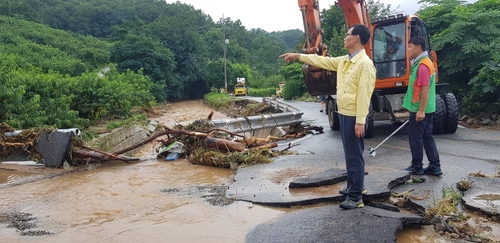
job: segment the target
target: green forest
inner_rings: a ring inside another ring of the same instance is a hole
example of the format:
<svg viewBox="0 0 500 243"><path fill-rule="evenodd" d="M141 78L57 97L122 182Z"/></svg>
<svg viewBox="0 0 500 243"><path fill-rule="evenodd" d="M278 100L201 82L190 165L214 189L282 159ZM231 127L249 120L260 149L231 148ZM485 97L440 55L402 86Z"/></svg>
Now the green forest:
<svg viewBox="0 0 500 243"><path fill-rule="evenodd" d="M153 0L12 0L0 2L0 102L0 121L19 129L37 126L72 127L84 127L106 116L128 117L133 107L147 108L159 102L199 99L212 90L224 88L224 48L227 56L227 81L229 90L234 86L237 77L246 77L252 94L271 95L280 81L287 81L283 98L292 99L306 94L300 64L296 63L288 65L278 58L280 54L290 51L297 52L302 45L304 31L297 29L270 33L260 29L247 29L240 20L215 19L190 5ZM424 0L425 7L419 13L429 27L432 38L432 46L438 55L440 82L451 83L448 87L458 96L463 112L475 112L484 109L500 109L500 0L480 0L471 5L458 0ZM333 6L321 13L325 41L332 56L346 54L341 45L346 31L344 17L340 8ZM398 10L376 0L368 0L371 17L383 16Z"/></svg>

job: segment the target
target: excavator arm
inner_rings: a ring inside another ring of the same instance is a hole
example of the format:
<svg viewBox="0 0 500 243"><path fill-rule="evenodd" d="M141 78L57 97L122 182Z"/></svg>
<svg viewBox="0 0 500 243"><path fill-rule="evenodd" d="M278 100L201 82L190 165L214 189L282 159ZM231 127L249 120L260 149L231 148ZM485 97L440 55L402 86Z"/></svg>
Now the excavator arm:
<svg viewBox="0 0 500 243"><path fill-rule="evenodd" d="M323 56L328 56L328 51L327 47L323 42L323 31L321 27L320 10L318 0L298 0L300 11L302 12L305 34L305 41L301 52L305 54L315 54ZM312 95L330 95L336 93L336 75L334 72L303 64L303 71L308 92ZM336 4L342 8L346 21L347 26L349 27L355 24L363 24L370 27L369 17L363 0L338 0ZM368 55L371 56L371 40L365 47Z"/></svg>

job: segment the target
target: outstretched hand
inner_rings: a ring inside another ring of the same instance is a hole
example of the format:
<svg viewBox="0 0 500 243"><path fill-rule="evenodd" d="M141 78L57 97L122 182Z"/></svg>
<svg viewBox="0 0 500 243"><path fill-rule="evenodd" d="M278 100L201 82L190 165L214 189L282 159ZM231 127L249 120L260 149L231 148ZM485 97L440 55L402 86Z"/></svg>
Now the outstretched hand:
<svg viewBox="0 0 500 243"><path fill-rule="evenodd" d="M279 58L283 58L286 62L289 62L299 60L300 56L300 54L296 53L287 53L280 55Z"/></svg>

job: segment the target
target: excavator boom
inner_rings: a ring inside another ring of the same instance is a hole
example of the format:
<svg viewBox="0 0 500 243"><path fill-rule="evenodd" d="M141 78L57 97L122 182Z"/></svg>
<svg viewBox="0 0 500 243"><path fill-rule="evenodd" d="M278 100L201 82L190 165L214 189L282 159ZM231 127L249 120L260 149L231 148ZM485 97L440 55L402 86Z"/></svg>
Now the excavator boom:
<svg viewBox="0 0 500 243"><path fill-rule="evenodd" d="M304 45L301 52L305 54L315 54L323 56L328 56L328 48L323 42L323 31L321 27L320 10L318 0L298 0L300 11L302 12L305 34L305 38ZM303 71L306 84L308 91L311 95L327 95L336 93L336 74L333 72L305 64L303 66ZM364 1L360 0L340 0L336 3L343 9L347 25L349 27L355 24L363 24L371 28L367 11ZM365 47L368 55L371 56L371 40Z"/></svg>

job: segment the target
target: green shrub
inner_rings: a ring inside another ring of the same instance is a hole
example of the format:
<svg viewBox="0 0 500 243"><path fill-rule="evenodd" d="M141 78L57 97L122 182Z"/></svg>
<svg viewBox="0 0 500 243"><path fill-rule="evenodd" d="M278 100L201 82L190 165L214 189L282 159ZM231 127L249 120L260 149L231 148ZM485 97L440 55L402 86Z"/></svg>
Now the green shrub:
<svg viewBox="0 0 500 243"><path fill-rule="evenodd" d="M207 104L215 109L224 108L229 108L233 101L241 98L236 98L224 93L209 93L204 96L204 100Z"/></svg>
<svg viewBox="0 0 500 243"><path fill-rule="evenodd" d="M262 97L268 97L276 95L276 88L262 88L258 89L254 88L249 88L249 93L247 94L251 96Z"/></svg>
<svg viewBox="0 0 500 243"><path fill-rule="evenodd" d="M50 71L45 74L41 69L30 66L19 68L17 64L17 56L12 54L6 55L0 55L0 100L3 104L0 108L0 122L7 122L10 126L21 129L30 127L53 126L58 128L83 127L91 121L95 121L105 115L117 115L126 117L130 115L130 110L137 106L149 106L153 98L150 92L151 83L148 78L140 73L127 72L119 75L113 67L106 77L98 77L96 73L86 73L76 78Z"/></svg>

